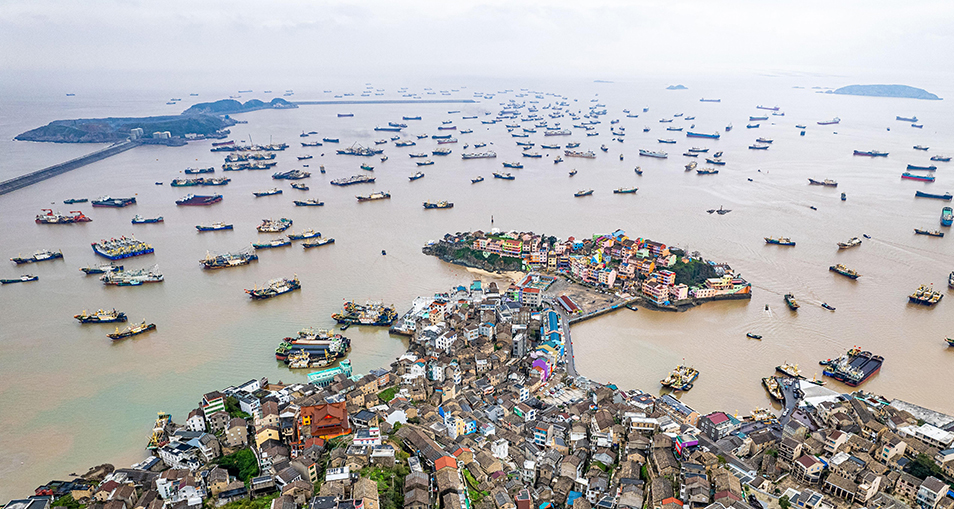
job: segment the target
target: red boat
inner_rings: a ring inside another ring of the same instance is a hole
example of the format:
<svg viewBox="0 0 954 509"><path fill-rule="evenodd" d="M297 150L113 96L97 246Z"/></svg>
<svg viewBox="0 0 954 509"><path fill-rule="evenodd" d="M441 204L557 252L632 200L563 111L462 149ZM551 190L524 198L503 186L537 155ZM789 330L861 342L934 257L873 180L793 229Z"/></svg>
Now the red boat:
<svg viewBox="0 0 954 509"><path fill-rule="evenodd" d="M67 224L81 222L89 222L93 220L86 216L80 211L70 211L68 215L59 213L53 213L52 209L41 209L44 213L36 216L35 221L38 224Z"/></svg>
<svg viewBox="0 0 954 509"><path fill-rule="evenodd" d="M210 205L222 201L223 197L222 195L199 195L189 194L176 201L176 204L180 206L199 206Z"/></svg>

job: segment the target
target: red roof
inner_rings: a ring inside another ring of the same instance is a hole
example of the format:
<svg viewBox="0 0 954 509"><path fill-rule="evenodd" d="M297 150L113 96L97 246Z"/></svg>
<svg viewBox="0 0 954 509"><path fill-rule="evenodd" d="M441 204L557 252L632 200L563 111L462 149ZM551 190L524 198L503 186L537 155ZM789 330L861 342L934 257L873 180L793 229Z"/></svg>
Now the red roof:
<svg viewBox="0 0 954 509"><path fill-rule="evenodd" d="M436 461L434 465L435 471L438 471L444 468L450 468L457 469L457 462L453 457L444 455Z"/></svg>
<svg viewBox="0 0 954 509"><path fill-rule="evenodd" d="M715 425L720 424L729 420L728 416L722 412L714 412L707 416L711 423Z"/></svg>
<svg viewBox="0 0 954 509"><path fill-rule="evenodd" d="M683 505L682 501L679 500L673 497L668 497L670 498L665 499L662 501L662 505L670 504L671 503L681 505L679 506Z"/></svg>

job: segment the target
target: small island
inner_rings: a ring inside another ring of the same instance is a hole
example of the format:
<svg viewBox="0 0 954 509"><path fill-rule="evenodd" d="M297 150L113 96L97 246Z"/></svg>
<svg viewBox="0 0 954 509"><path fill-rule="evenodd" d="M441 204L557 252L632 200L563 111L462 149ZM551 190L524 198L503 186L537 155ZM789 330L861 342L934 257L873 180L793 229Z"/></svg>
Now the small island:
<svg viewBox="0 0 954 509"><path fill-rule="evenodd" d="M675 85L671 85L666 88L666 90L688 90L688 88L683 85L679 84Z"/></svg>
<svg viewBox="0 0 954 509"><path fill-rule="evenodd" d="M198 103L185 110L181 115L193 115L204 114L223 115L247 112L264 109L290 109L297 108L297 105L281 98L274 98L270 102L266 102L256 99L250 100L244 103L233 99L226 99L213 102L202 103Z"/></svg>
<svg viewBox="0 0 954 509"><path fill-rule="evenodd" d="M853 85L842 87L832 91L825 92L842 95L849 95L875 97L907 98L929 100L942 100L938 96L923 89L904 85L893 84L893 85L878 84L874 85Z"/></svg>

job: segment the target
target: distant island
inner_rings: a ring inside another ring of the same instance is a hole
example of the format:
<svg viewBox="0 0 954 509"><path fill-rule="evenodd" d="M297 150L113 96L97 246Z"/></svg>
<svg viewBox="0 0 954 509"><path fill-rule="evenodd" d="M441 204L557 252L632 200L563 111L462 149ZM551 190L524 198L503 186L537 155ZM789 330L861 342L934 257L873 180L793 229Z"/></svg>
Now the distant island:
<svg viewBox="0 0 954 509"><path fill-rule="evenodd" d="M688 90L688 87L686 87L680 84L676 85L671 85L666 88L666 90Z"/></svg>
<svg viewBox="0 0 954 509"><path fill-rule="evenodd" d="M594 80L594 83L602 83L609 84L614 83L613 81L605 80L601 80L597 79L599 80Z"/></svg>
<svg viewBox="0 0 954 509"><path fill-rule="evenodd" d="M834 94L877 97L909 98L915 99L934 100L942 100L936 95L919 88L903 85L890 85L878 84L876 85L853 85L839 88L833 91L825 92Z"/></svg>
<svg viewBox="0 0 954 509"><path fill-rule="evenodd" d="M222 100L214 102L196 104L179 115L60 120L54 121L46 125L17 135L14 139L20 141L64 143L110 143L122 141L130 138L133 129L142 129L140 136L151 140L153 133L168 133L169 140L181 140L185 138L211 138L224 136L223 130L238 123L226 115L270 108L281 109L298 107L296 104L277 98L268 103L257 100L251 100L243 103L233 100ZM185 140L179 142L170 144L184 144Z"/></svg>

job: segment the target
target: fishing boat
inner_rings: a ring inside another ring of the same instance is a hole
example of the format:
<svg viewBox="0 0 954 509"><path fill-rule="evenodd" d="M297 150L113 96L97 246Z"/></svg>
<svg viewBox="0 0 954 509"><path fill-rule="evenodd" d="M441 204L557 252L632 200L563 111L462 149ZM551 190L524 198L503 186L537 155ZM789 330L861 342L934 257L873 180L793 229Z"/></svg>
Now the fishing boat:
<svg viewBox="0 0 954 509"><path fill-rule="evenodd" d="M698 165L697 161L692 161L686 165L685 166L685 171L691 171L696 169Z"/></svg>
<svg viewBox="0 0 954 509"><path fill-rule="evenodd" d="M668 157L668 155L666 152L656 151L652 151L641 149L639 149L639 155L644 156L664 159Z"/></svg>
<svg viewBox="0 0 954 509"><path fill-rule="evenodd" d="M575 175L579 172L575 169L574 169L569 172L568 173L570 177L576 176Z"/></svg>
<svg viewBox="0 0 954 509"><path fill-rule="evenodd" d="M838 264L829 267L829 270L837 273L852 279L856 279L861 276L855 271L848 268L842 264Z"/></svg>
<svg viewBox="0 0 954 509"><path fill-rule="evenodd" d="M800 306L796 300L793 294L788 293L783 296L786 305L793 311L797 311Z"/></svg>
<svg viewBox="0 0 954 509"><path fill-rule="evenodd" d="M424 177L425 173L419 171L415 173L415 174L408 177L410 181L414 181Z"/></svg>
<svg viewBox="0 0 954 509"><path fill-rule="evenodd" d="M819 361L820 365L825 366L823 374L852 387L860 385L881 369L884 358L867 351L862 351L859 347L854 347L838 358Z"/></svg>
<svg viewBox="0 0 954 509"><path fill-rule="evenodd" d="M923 235L935 237L943 237L945 233L938 230L930 230L915 228L914 230L917 235Z"/></svg>
<svg viewBox="0 0 954 509"><path fill-rule="evenodd" d="M747 333L746 336L747 337L751 339L761 340L762 339L762 335L755 334L750 332L751 333Z"/></svg>
<svg viewBox="0 0 954 509"><path fill-rule="evenodd" d="M554 160L554 164L557 164L563 162L564 160L561 156L557 156Z"/></svg>
<svg viewBox="0 0 954 509"><path fill-rule="evenodd" d="M267 233L271 233L282 232L288 229L293 223L293 221L287 218L281 218L277 220L265 219L264 218L262 223L256 228L258 232Z"/></svg>
<svg viewBox="0 0 954 509"><path fill-rule="evenodd" d="M114 333L107 334L107 337L115 341L138 335L156 329L156 325L151 323L147 324L145 320L139 324L128 327L122 331L117 328Z"/></svg>
<svg viewBox="0 0 954 509"><path fill-rule="evenodd" d="M206 269L213 269L228 268L246 265L259 258L254 249L250 247L242 251L232 253L214 254L207 252L206 257L198 262Z"/></svg>
<svg viewBox="0 0 954 509"><path fill-rule="evenodd" d="M693 386L693 382L698 378L699 374L698 370L689 366L679 365L665 378L659 382L661 385L674 391L689 391Z"/></svg>
<svg viewBox="0 0 954 509"><path fill-rule="evenodd" d="M384 192L374 192L370 194L363 196L356 196L357 202L363 202L380 200L385 199L391 199L391 194Z"/></svg>
<svg viewBox="0 0 954 509"><path fill-rule="evenodd" d="M657 140L659 143L668 144L674 144L677 142L673 139L659 139Z"/></svg>
<svg viewBox="0 0 954 509"><path fill-rule="evenodd" d="M864 151L854 150L853 155L859 156L878 157L887 157L889 152L883 152L874 150Z"/></svg>
<svg viewBox="0 0 954 509"><path fill-rule="evenodd" d="M89 201L88 200L87 198L70 198L72 199L67 199L62 202L65 204L85 203Z"/></svg>
<svg viewBox="0 0 954 509"><path fill-rule="evenodd" d="M751 123L746 125L746 128L751 129L760 127L760 124L758 123L751 124Z"/></svg>
<svg viewBox="0 0 954 509"><path fill-rule="evenodd" d="M213 204L222 201L223 197L222 195L201 195L189 194L175 201L177 206L204 206Z"/></svg>
<svg viewBox="0 0 954 509"><path fill-rule="evenodd" d="M109 263L111 264L102 264L94 267L90 265L79 269L87 275L96 274L103 274L114 271L120 271L124 269L123 265L116 265Z"/></svg>
<svg viewBox="0 0 954 509"><path fill-rule="evenodd" d="M196 225L197 231L202 232L208 231L233 230L233 224L231 224L220 222L214 222L209 225Z"/></svg>
<svg viewBox="0 0 954 509"><path fill-rule="evenodd" d="M470 159L493 158L497 158L496 152L490 151L489 152L473 153L464 153L461 155L462 159ZM554 147L559 149L559 146Z"/></svg>
<svg viewBox="0 0 954 509"><path fill-rule="evenodd" d="M698 157L699 154L690 152L686 152L682 155L689 157Z"/></svg>
<svg viewBox="0 0 954 509"><path fill-rule="evenodd" d="M781 365L776 366L776 371L785 375L792 378L800 379L804 379L804 376L801 375L797 364L784 363Z"/></svg>
<svg viewBox="0 0 954 509"><path fill-rule="evenodd" d="M937 156L933 156L929 159L932 161L943 162L948 162L952 161L950 156L946 156L936 155Z"/></svg>
<svg viewBox="0 0 954 509"><path fill-rule="evenodd" d="M480 176L477 177L471 180L472 184L478 183L484 181L484 177Z"/></svg>
<svg viewBox="0 0 954 509"><path fill-rule="evenodd" d="M340 324L374 326L390 326L398 316L393 306L386 306L381 303L375 302L368 302L362 305L354 301L347 301L343 306L343 310L338 313L332 314L331 318Z"/></svg>
<svg viewBox="0 0 954 509"><path fill-rule="evenodd" d="M420 161L416 162L417 166L425 166L432 165L435 163L434 162L428 159L429 160Z"/></svg>
<svg viewBox="0 0 954 509"><path fill-rule="evenodd" d="M154 218L146 218L138 214L133 217L131 221L132 224L138 224L159 223L164 222L164 218L162 216L158 216Z"/></svg>
<svg viewBox="0 0 954 509"><path fill-rule="evenodd" d="M928 146L916 145L913 148L916 150L925 151L929 150L929 148Z"/></svg>
<svg viewBox="0 0 954 509"><path fill-rule="evenodd" d="M453 208L454 204L452 202L442 201L436 202L424 201L423 204L423 208L428 209L442 209Z"/></svg>
<svg viewBox="0 0 954 509"><path fill-rule="evenodd" d="M0 279L0 284L11 284L28 282L37 281L39 276L33 275L26 274L28 275L23 275L17 278L4 279Z"/></svg>
<svg viewBox="0 0 954 509"><path fill-rule="evenodd" d="M581 190L574 193L574 196L577 197L589 196L593 194L594 190L593 189L589 189L587 190Z"/></svg>
<svg viewBox="0 0 954 509"><path fill-rule="evenodd" d="M162 273L158 270L158 266L154 266L150 269L126 270L120 270L108 272L104 274L100 277L100 281L105 285L110 286L140 286L146 283L157 283L165 281Z"/></svg>
<svg viewBox="0 0 954 509"><path fill-rule="evenodd" d="M918 197L938 199L946 201L951 201L954 197L951 193L939 194L933 194L920 191L916 191L915 196Z"/></svg>
<svg viewBox="0 0 954 509"><path fill-rule="evenodd" d="M936 178L932 175L923 175L913 174L909 172L904 172L901 176L902 179L914 180L918 181L927 182L934 182Z"/></svg>
<svg viewBox="0 0 954 509"><path fill-rule="evenodd" d="M846 193L842 192L840 196L841 201L846 201Z"/></svg>
<svg viewBox="0 0 954 509"><path fill-rule="evenodd" d="M909 296L909 301L912 303L932 306L938 303L944 296L940 291L936 291L933 289L933 285L928 285L922 284L916 291Z"/></svg>
<svg viewBox="0 0 954 509"><path fill-rule="evenodd" d="M337 138L326 138L328 137L322 139L322 141L326 143L338 143L341 141Z"/></svg>
<svg viewBox="0 0 954 509"><path fill-rule="evenodd" d="M818 121L817 124L820 125L832 125L839 124L840 122L840 118L836 117L832 119L827 121Z"/></svg>
<svg viewBox="0 0 954 509"><path fill-rule="evenodd" d="M124 198L113 198L107 195L92 201L91 203L93 207L108 207L121 208L136 203L136 197Z"/></svg>
<svg viewBox="0 0 954 509"><path fill-rule="evenodd" d="M908 117L896 116L896 120L908 122L912 122L913 123L918 121L917 117L916 116L912 117Z"/></svg>
<svg viewBox="0 0 954 509"><path fill-rule="evenodd" d="M494 178L508 180L513 180L516 178L510 173L502 173L494 172L493 174Z"/></svg>
<svg viewBox="0 0 954 509"><path fill-rule="evenodd" d="M89 222L93 220L86 216L80 211L70 211L69 214L54 213L51 209L40 209L43 213L36 216L35 221L38 224L69 224L81 222Z"/></svg>
<svg viewBox="0 0 954 509"><path fill-rule="evenodd" d="M633 194L637 192L638 188L634 187L625 188L621 187L622 188L618 188L613 191L614 194Z"/></svg>
<svg viewBox="0 0 954 509"><path fill-rule="evenodd" d="M128 321L125 313L118 311L115 308L110 311L106 311L101 309L94 313L90 314L85 310L81 313L73 316L82 324L90 323L101 323L124 322Z"/></svg>
<svg viewBox="0 0 954 509"><path fill-rule="evenodd" d="M596 157L596 154L592 151L588 151L584 152L580 151L565 150L563 154L567 157L576 157L592 159Z"/></svg>
<svg viewBox="0 0 954 509"><path fill-rule="evenodd" d="M822 307L826 309L831 311L835 311L836 308L826 303L822 303L821 306Z"/></svg>
<svg viewBox="0 0 954 509"><path fill-rule="evenodd" d="M300 289L301 285L297 275L290 279L281 278L270 281L261 288L246 289L245 292L253 299L259 300L271 298L289 292Z"/></svg>
<svg viewBox="0 0 954 509"><path fill-rule="evenodd" d="M837 242L839 249L846 249L858 246L863 242L858 238L854 237L845 242Z"/></svg>
<svg viewBox="0 0 954 509"><path fill-rule="evenodd" d="M786 237L772 238L774 237L766 237L764 239L767 244L779 245L784 246L794 246L797 244L790 239Z"/></svg>
<svg viewBox="0 0 954 509"><path fill-rule="evenodd" d="M954 221L954 214L952 214L952 207L944 207L941 213L940 220L941 226L950 227Z"/></svg>
<svg viewBox="0 0 954 509"><path fill-rule="evenodd" d="M784 394L781 388L781 385L776 377L766 377L762 378L762 384L768 392L771 397L775 400L780 402L784 402Z"/></svg>
<svg viewBox="0 0 954 509"><path fill-rule="evenodd" d="M332 238L322 238L318 238L303 242L303 247L307 249L308 248L318 247L334 243L336 239Z"/></svg>
<svg viewBox="0 0 954 509"><path fill-rule="evenodd" d="M281 247L285 247L291 245L291 242L288 238L280 237L266 242L258 242L252 243L252 247L256 249L268 249Z"/></svg>
<svg viewBox="0 0 954 509"><path fill-rule="evenodd" d="M272 175L272 178L278 180L299 180L310 177L311 173L309 172L295 169L284 172L278 172Z"/></svg>
<svg viewBox="0 0 954 509"><path fill-rule="evenodd" d="M62 259L63 255L61 251L55 251L45 250L39 250L29 257L16 257L10 259L18 265L46 261L57 259Z"/></svg>
<svg viewBox="0 0 954 509"><path fill-rule="evenodd" d="M706 162L710 164L716 165L723 166L727 163L718 158L717 154L715 157L711 158L706 158Z"/></svg>
<svg viewBox="0 0 954 509"><path fill-rule="evenodd" d="M813 179L809 178L809 185L818 185L832 187L837 187L838 183L835 181L830 179L818 180Z"/></svg>
<svg viewBox="0 0 954 509"><path fill-rule="evenodd" d="M364 163L360 165L361 170L372 171L374 170L374 167L367 164L368 163Z"/></svg>
<svg viewBox="0 0 954 509"><path fill-rule="evenodd" d="M718 169L710 168L701 168L696 170L697 174L699 175L703 175L718 174L719 170Z"/></svg>
<svg viewBox="0 0 954 509"><path fill-rule="evenodd" d="M503 162L502 165L506 168L521 169L525 166L521 163L517 162Z"/></svg>
<svg viewBox="0 0 954 509"><path fill-rule="evenodd" d="M305 230L299 234L292 232L287 235L288 239L293 241L296 240L302 240L320 237L321 233L309 228Z"/></svg>
<svg viewBox="0 0 954 509"><path fill-rule="evenodd" d="M753 144L748 147L749 149L756 150L766 150L770 147L767 145Z"/></svg>
<svg viewBox="0 0 954 509"><path fill-rule="evenodd" d="M634 170L634 172L638 175L643 175L643 171L640 167L636 167Z"/></svg>

